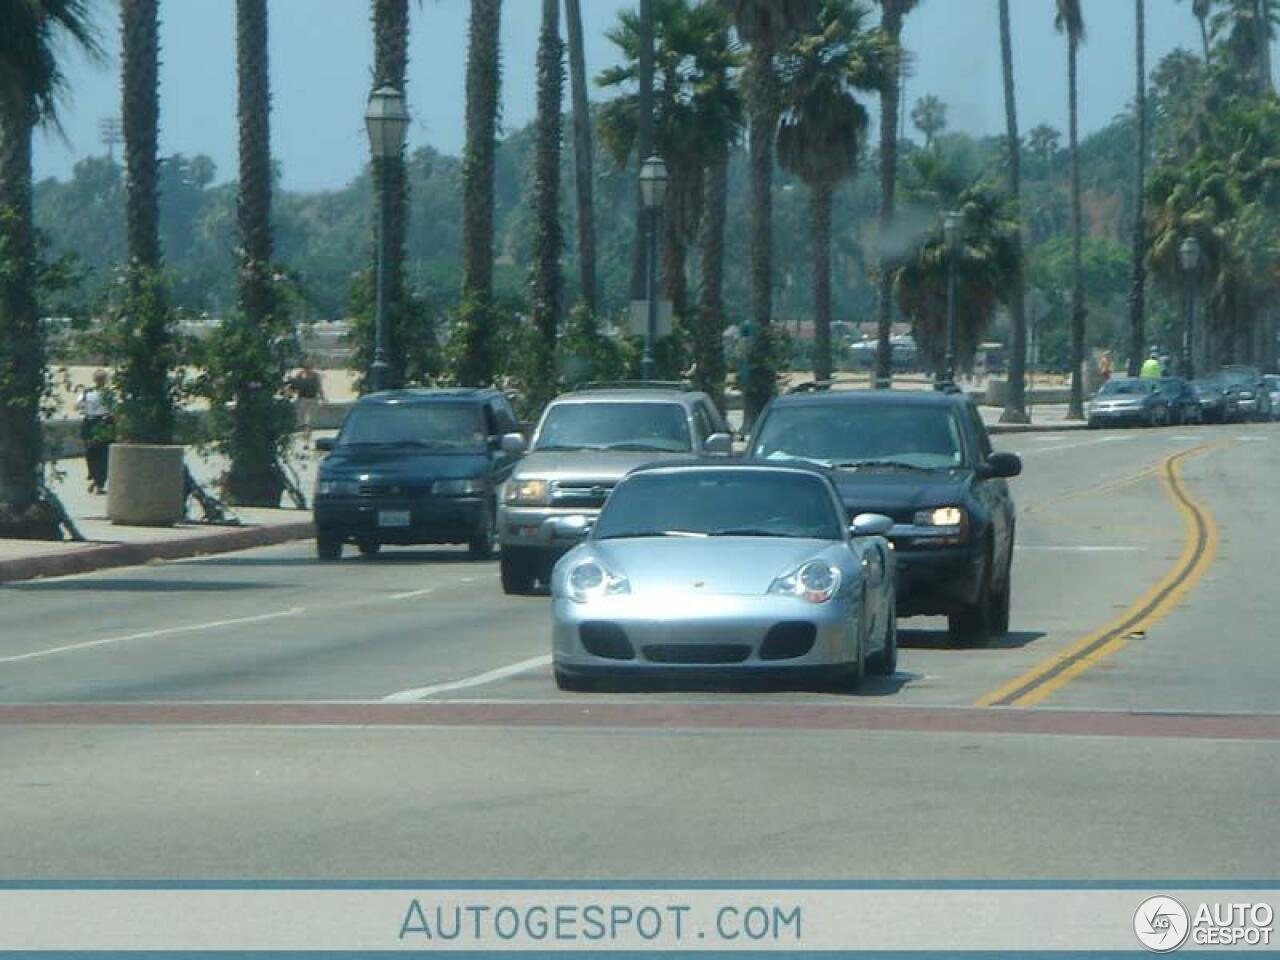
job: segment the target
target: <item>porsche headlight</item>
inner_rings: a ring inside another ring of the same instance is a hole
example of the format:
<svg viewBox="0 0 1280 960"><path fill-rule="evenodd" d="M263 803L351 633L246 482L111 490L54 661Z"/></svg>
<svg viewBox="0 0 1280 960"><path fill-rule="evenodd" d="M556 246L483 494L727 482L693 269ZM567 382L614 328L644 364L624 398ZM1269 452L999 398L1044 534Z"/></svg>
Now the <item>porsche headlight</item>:
<svg viewBox="0 0 1280 960"><path fill-rule="evenodd" d="M504 500L507 504L519 506L543 506L549 503L549 483L545 480L516 480L509 481L505 489Z"/></svg>
<svg viewBox="0 0 1280 960"><path fill-rule="evenodd" d="M966 542L969 535L969 518L965 509L957 506L947 506L917 511L913 519L913 524L916 528L916 544L934 546L954 545Z"/></svg>
<svg viewBox="0 0 1280 960"><path fill-rule="evenodd" d="M570 597L578 603L586 603L603 597L630 594L630 584L624 576L611 572L595 560L586 560L575 566L569 573L566 580L567 587Z"/></svg>
<svg viewBox="0 0 1280 960"><path fill-rule="evenodd" d="M841 573L839 569L821 560L815 560L808 562L793 572L774 581L769 590L770 594L791 595L815 604L827 602L838 592L841 581Z"/></svg>

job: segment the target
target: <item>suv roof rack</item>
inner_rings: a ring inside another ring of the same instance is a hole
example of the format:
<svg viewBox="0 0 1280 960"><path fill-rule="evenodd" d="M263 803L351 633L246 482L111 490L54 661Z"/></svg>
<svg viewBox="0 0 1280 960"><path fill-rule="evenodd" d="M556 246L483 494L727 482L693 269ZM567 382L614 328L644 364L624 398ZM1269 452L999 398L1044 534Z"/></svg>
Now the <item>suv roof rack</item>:
<svg viewBox="0 0 1280 960"><path fill-rule="evenodd" d="M794 385L790 387L785 391L785 395L790 395L824 391L830 390L835 383L834 379L806 381Z"/></svg>
<svg viewBox="0 0 1280 960"><path fill-rule="evenodd" d="M695 389L690 383L683 381L638 380L592 381L574 385L573 391L609 389L658 389L688 391Z"/></svg>

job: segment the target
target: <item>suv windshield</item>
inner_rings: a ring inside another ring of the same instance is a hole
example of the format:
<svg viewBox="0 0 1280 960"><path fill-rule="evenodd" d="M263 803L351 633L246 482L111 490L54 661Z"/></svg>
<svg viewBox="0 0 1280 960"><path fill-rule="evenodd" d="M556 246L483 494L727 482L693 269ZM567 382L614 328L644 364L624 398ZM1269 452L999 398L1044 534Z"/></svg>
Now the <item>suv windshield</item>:
<svg viewBox="0 0 1280 960"><path fill-rule="evenodd" d="M692 448L684 407L674 403L636 402L602 402L598 403L564 403L552 406L546 415L534 446L535 450L573 450L584 449L689 452Z"/></svg>
<svg viewBox="0 0 1280 960"><path fill-rule="evenodd" d="M444 448L472 449L485 446L486 436L479 408L471 404L414 403L410 404L374 404L355 407L347 417L337 441L339 446L374 445L402 445Z"/></svg>
<svg viewBox="0 0 1280 960"><path fill-rule="evenodd" d="M752 456L772 460L805 460L829 466L854 467L863 465L913 467L927 469L949 469L962 465L964 458L959 425L949 407L924 405L849 404L778 407L767 417L753 445Z"/></svg>
<svg viewBox="0 0 1280 960"><path fill-rule="evenodd" d="M1098 396L1129 395L1143 395L1151 393L1155 387L1155 381L1131 378L1113 379L1104 384L1098 392Z"/></svg>
<svg viewBox="0 0 1280 960"><path fill-rule="evenodd" d="M672 536L766 536L834 540L843 539L842 519L820 477L780 471L745 471L691 470L681 472L640 474L619 485L606 504L593 533L595 539Z"/></svg>

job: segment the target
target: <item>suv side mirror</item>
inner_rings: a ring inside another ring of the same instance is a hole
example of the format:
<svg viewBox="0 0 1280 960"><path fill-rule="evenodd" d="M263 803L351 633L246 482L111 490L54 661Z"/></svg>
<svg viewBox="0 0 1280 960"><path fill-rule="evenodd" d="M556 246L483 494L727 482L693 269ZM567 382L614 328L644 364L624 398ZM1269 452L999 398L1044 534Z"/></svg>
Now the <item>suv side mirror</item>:
<svg viewBox="0 0 1280 960"><path fill-rule="evenodd" d="M856 515L850 528L851 534L856 537L887 536L894 526L894 521L889 517L881 514L869 513L864 513Z"/></svg>
<svg viewBox="0 0 1280 960"><path fill-rule="evenodd" d="M331 437L318 438L315 442L315 451L329 453L335 448L335 438Z"/></svg>
<svg viewBox="0 0 1280 960"><path fill-rule="evenodd" d="M1022 472L1023 466L1021 459L1016 454L997 452L990 455L981 473L986 478L1011 478L1019 476Z"/></svg>
<svg viewBox="0 0 1280 960"><path fill-rule="evenodd" d="M503 435L500 441L500 447L503 452L508 454L517 455L525 453L528 448L528 444L525 438L522 434L513 432Z"/></svg>
<svg viewBox="0 0 1280 960"><path fill-rule="evenodd" d="M705 453L715 455L727 455L732 453L732 447L733 439L730 433L713 433L706 438L703 444L703 449Z"/></svg>

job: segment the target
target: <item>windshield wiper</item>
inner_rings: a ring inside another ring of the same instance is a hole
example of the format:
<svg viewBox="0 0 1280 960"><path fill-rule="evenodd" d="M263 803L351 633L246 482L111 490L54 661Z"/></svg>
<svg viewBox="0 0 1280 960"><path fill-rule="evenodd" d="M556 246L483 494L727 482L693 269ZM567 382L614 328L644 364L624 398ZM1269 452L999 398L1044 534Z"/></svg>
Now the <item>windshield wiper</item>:
<svg viewBox="0 0 1280 960"><path fill-rule="evenodd" d="M620 442L606 445L603 449L614 451L638 451L643 452L647 451L668 453L683 452L679 450L674 450L670 447L638 442Z"/></svg>
<svg viewBox="0 0 1280 960"><path fill-rule="evenodd" d="M541 444L532 449L537 452L569 452L587 450L600 450L605 448L596 445L579 444L575 445L563 444Z"/></svg>
<svg viewBox="0 0 1280 960"><path fill-rule="evenodd" d="M791 538L796 537L795 533L748 527L727 528L711 532L708 536L717 537L737 536L746 537L772 537Z"/></svg>
<svg viewBox="0 0 1280 960"><path fill-rule="evenodd" d="M647 530L643 531L633 531L607 535L596 538L601 540L643 538L673 537L682 538L706 538L709 534L702 532L682 530Z"/></svg>
<svg viewBox="0 0 1280 960"><path fill-rule="evenodd" d="M841 469L856 470L862 468L886 468L901 469L919 472L933 472L938 469L946 469L939 467L926 467L902 461L890 459L871 459L867 460L841 461L833 463L832 468Z"/></svg>

